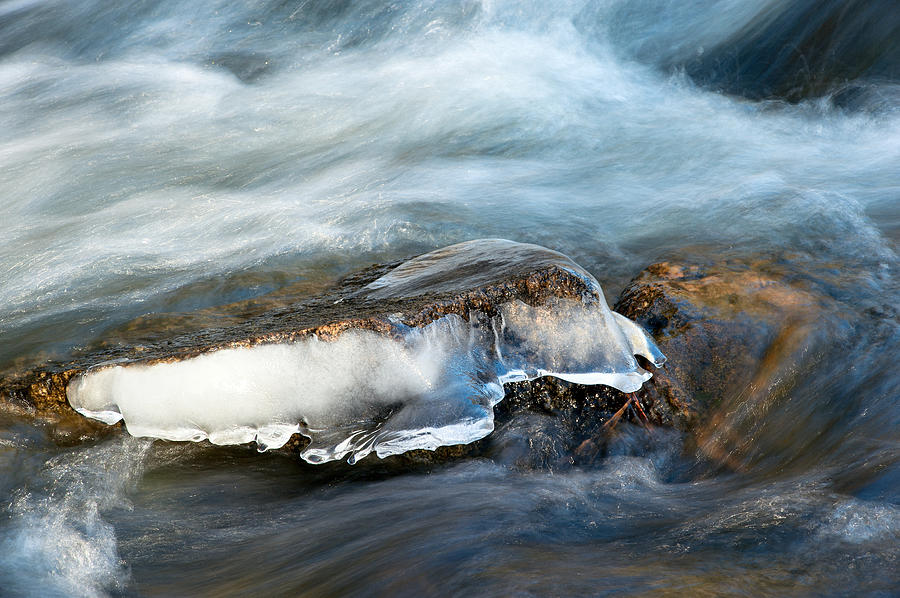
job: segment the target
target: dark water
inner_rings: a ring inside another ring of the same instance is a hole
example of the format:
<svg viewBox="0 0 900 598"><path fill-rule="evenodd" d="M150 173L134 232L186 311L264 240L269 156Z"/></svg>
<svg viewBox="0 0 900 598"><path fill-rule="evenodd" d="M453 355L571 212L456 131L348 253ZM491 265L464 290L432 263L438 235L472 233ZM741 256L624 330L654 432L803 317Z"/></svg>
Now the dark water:
<svg viewBox="0 0 900 598"><path fill-rule="evenodd" d="M355 268L478 237L504 237L561 250L594 274L611 298L645 265L663 259L761 259L780 263L791 280L819 298L825 312L776 363L762 386L728 389L698 437L623 427L605 460L588 466L531 459L527 434L561 435L550 419L513 422L495 432L483 456L425 468L377 461L316 467L286 457L245 450L117 437L74 448L57 447L39 421L0 414L0 594L13 596L330 595L896 595L900 586L900 404L897 250L900 226L900 114L897 90L900 15L891 2L660 2L414 2L129 3L0 2L0 214L8 224L0 245L0 369L69 353L148 313L178 314L262 295L314 293Z"/></svg>

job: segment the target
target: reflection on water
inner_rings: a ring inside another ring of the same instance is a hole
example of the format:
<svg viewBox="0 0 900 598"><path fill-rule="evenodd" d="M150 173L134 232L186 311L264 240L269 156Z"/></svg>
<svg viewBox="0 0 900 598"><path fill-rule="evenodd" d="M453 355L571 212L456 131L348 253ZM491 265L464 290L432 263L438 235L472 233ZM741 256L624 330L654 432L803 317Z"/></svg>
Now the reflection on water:
<svg viewBox="0 0 900 598"><path fill-rule="evenodd" d="M248 314L266 304L268 291L293 298L316 293L347 272L473 238L504 237L560 250L595 275L611 298L649 262L689 257L700 263L761 259L823 306L815 317L786 326L759 368L715 398L709 420L693 434L646 433L623 424L605 459L591 464L521 458L561 433L550 415L537 415L497 430L480 457L427 467L374 460L315 468L275 454L113 438L74 448L57 447L41 422L12 412L0 414L0 588L24 596L116 595L583 594L892 595L897 589L900 388L897 265L900 114L897 109L898 13L889 2L583 1L552 3L503 1L179 3L48 2L0 3L0 216L8 224L0 242L0 371L111 338L164 335L170 325L200 328L241 314L213 307L239 301Z"/></svg>

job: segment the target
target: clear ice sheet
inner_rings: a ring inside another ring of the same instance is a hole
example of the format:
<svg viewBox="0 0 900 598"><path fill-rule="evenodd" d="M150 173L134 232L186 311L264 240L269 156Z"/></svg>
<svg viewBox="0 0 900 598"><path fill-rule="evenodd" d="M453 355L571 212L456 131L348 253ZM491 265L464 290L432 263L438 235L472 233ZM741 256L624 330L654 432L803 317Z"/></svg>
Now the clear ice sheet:
<svg viewBox="0 0 900 598"><path fill-rule="evenodd" d="M328 343L313 337L298 342L219 350L181 361L151 364L119 364L100 367L73 379L67 390L70 404L82 414L111 424L122 418L130 435L180 441L209 441L215 444L241 444L256 441L261 451L283 446L294 433L301 433L312 441L300 455L311 464L347 458L351 464L373 452L381 458L411 450L470 443L486 436L493 431L493 407L504 397L503 384L547 375L582 384L604 384L631 393L651 376L639 366L633 356L641 355L658 366L666 359L639 326L611 311L602 299L591 301L557 299L538 307L516 301L503 305L495 318L473 313L468 320L452 314L419 329L399 325L392 338L368 331L351 331Z"/></svg>
<svg viewBox="0 0 900 598"><path fill-rule="evenodd" d="M601 297L600 286L592 275L565 255L542 246L495 238L468 241L445 247L408 260L363 288L358 292L372 299L411 297L427 293L461 292L473 288L490 284L524 265L530 269L543 266L554 266L562 268L583 280L588 288Z"/></svg>

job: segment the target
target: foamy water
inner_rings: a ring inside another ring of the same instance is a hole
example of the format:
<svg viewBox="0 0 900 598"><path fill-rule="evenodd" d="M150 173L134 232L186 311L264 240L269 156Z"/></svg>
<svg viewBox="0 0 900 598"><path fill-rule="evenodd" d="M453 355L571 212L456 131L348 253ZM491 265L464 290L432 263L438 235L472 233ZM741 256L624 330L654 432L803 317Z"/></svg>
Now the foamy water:
<svg viewBox="0 0 900 598"><path fill-rule="evenodd" d="M330 272L473 238L495 236L531 241L563 251L592 271L611 269L621 277L668 247L699 243L812 250L823 242L865 261L894 260L893 248L866 214L888 201L880 189L896 190L900 127L896 114L847 113L812 103L795 107L752 104L695 89L687 80L626 60L607 41L607 31L617 23L599 7L584 33L578 5L545 10L531 4L439 4L388 9L364 4L322 19L264 8L256 18L213 6L193 16L160 7L158 15L135 16L112 44L41 41L41 11L15 18L39 39L3 57L0 73L4 205L1 214L16 225L0 243L0 261L7 271L0 295L0 322L15 333L4 349L7 360L29 347L82 339L100 327L148 311L213 304L248 292L227 281L251 268L265 291L281 271L309 278L326 263ZM222 52L259 66L259 77L245 82L215 57ZM224 275L223 287L185 297L178 289ZM95 15L113 16L85 3L70 19L91 26ZM182 36L169 29L182 19L186 28ZM243 35L245 50L230 49ZM93 32L109 26L101 18Z"/></svg>

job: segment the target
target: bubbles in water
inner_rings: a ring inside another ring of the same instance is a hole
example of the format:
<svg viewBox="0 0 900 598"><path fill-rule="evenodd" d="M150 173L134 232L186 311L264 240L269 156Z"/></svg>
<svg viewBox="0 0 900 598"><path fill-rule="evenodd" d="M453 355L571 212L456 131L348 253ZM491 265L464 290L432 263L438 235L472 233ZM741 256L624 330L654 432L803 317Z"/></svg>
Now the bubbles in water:
<svg viewBox="0 0 900 598"><path fill-rule="evenodd" d="M140 475L144 456L151 443L130 438L100 446L93 446L60 455L49 460L36 478L30 479L28 486L17 491L8 508L9 522L2 530L0 566L4 595L101 597L115 591L122 591L129 579L129 572L119 557L114 529L102 517L103 510L127 505L123 495L131 481Z"/></svg>
<svg viewBox="0 0 900 598"><path fill-rule="evenodd" d="M872 503L854 499L843 501L836 505L830 515L818 530L818 535L826 541L836 539L854 543L875 543L882 541L893 542L895 549L900 538L900 509L890 504Z"/></svg>

